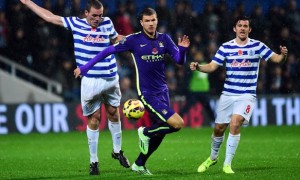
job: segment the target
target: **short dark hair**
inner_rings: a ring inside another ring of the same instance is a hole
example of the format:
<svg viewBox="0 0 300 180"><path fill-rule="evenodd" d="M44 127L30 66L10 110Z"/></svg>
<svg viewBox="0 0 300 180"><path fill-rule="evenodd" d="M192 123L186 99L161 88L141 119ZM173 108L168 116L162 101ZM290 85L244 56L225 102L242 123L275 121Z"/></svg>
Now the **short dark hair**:
<svg viewBox="0 0 300 180"><path fill-rule="evenodd" d="M251 24L251 18L247 16L240 16L236 17L236 19L234 21L233 27L235 27L240 20L247 21L249 21L249 26L251 27L252 22Z"/></svg>
<svg viewBox="0 0 300 180"><path fill-rule="evenodd" d="M140 15L139 19L142 20L143 18L143 16L150 16L157 13L156 12L154 9L150 8L146 8L144 9L143 10L140 14Z"/></svg>
<svg viewBox="0 0 300 180"><path fill-rule="evenodd" d="M89 12L91 8L92 7L96 9L99 9L103 7L103 4L98 0L88 0L88 2L87 2L85 10L87 10Z"/></svg>

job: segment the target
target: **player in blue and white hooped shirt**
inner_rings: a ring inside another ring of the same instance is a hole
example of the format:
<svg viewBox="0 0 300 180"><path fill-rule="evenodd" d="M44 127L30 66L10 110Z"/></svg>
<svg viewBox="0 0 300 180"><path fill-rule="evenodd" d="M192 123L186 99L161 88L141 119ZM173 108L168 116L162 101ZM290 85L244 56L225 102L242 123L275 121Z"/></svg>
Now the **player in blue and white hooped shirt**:
<svg viewBox="0 0 300 180"><path fill-rule="evenodd" d="M96 64L81 80L81 103L83 111L83 115L88 117L87 133L90 156L90 175L99 175L98 152L98 145L99 129L101 110L101 104L105 106L109 129L112 135L113 145L112 158L119 160L121 165L127 168L130 167L129 161L124 155L121 149L122 137L119 109L121 94L119 84L117 70L116 60L113 54ZM88 63L88 61L111 44L117 41L123 37L117 33L110 18L108 17L103 17L103 12L104 8L102 4L99 0L89 0L86 5L85 14L86 18L81 19L77 17L63 17L56 15L49 11L37 5L33 2L29 0L19 0L30 9L47 22L60 26L72 31L74 43L74 53L77 66L82 66Z"/></svg>
<svg viewBox="0 0 300 180"><path fill-rule="evenodd" d="M228 125L230 125L230 130L226 145L226 157L223 166L223 172L230 174L234 173L231 167L231 163L234 156L240 140L240 127L244 124L248 124L253 111L256 98L256 93L258 73L260 60L262 59L266 61L270 60L276 63L282 62L286 60L288 49L284 46L280 46L280 54L278 54L269 49L265 44L257 40L251 39L248 36L251 31L251 20L247 17L241 16L236 18L233 29L236 34L236 38L221 45L210 63L205 65L201 65L196 62L192 62L190 65L190 70L196 70L207 73L211 73L224 63L226 64L226 77L223 89L216 112L217 116L215 120L215 124L214 131L212 135L211 152L210 156L198 167L198 172L204 172L211 166L217 163L220 147L225 137L224 133Z"/></svg>

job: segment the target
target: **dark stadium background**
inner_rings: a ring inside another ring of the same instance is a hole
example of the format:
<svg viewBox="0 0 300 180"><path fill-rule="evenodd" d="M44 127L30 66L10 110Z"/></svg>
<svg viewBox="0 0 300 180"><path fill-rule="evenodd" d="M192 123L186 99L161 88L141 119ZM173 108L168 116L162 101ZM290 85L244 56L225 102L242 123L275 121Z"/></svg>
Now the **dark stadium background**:
<svg viewBox="0 0 300 180"><path fill-rule="evenodd" d="M159 30L168 32L174 40L183 33L188 34L191 40L191 46L188 53L188 63L183 67L179 67L168 61L166 69L168 83L172 100L171 107L181 114L185 122L185 127L180 132L168 135L153 157L148 161L147 166L154 175L152 179L176 180L187 179L270 179L274 180L291 179L299 180L300 140L300 63L299 59L300 53L300 0L225 0L191 0L179 1L167 0L165 8L157 9L157 0L103 0L106 15L114 21L115 27L120 34L126 34L140 30L136 15L144 6L149 5L157 10L159 17ZM71 33L59 27L46 23L27 9L16 0L0 0L0 179L92 179L88 174L88 153L85 129L87 118L83 117L79 97L80 80L75 80L73 76L74 64L72 38ZM224 74L223 68L201 80L200 85L209 82L209 90L204 92L190 92L188 87L192 73L187 67L191 61L209 62L220 44L233 38L232 25L233 17L244 13L252 17L254 24L250 37L261 40L278 53L279 44L287 45L289 50L288 61L282 64L261 63L257 90L258 96L256 106L250 122L250 127L241 128L242 138L234 163L235 176L222 173L222 167L225 151L224 145L222 145L218 164L205 173L197 174L197 167L209 155L213 122L204 106L204 99L196 94L204 94L214 111L223 86ZM107 118L102 116L100 125L99 156L101 179L144 179L140 175L121 167L118 161L111 159L111 135L107 128ZM18 66L27 67L26 72L32 70L42 76L59 81L63 86L61 90L51 89L63 99L57 102L42 101L29 92L29 98L25 100L20 93L25 94L26 87L32 84L41 87L45 85L21 72L12 75L10 66ZM136 128L149 122L147 114L137 122L130 122L121 115L123 140L123 149L132 163L140 151L138 147L138 137ZM135 73L128 54L124 53L117 56L122 93L122 102L136 96L134 79ZM74 6L74 1L68 0L60 7L56 4L59 0L34 0L40 5L61 16L82 15L84 5L86 1L78 1L80 6ZM28 83L7 88L10 82L21 77ZM10 81L3 81L4 77L11 77ZM14 94L18 89L20 94Z"/></svg>

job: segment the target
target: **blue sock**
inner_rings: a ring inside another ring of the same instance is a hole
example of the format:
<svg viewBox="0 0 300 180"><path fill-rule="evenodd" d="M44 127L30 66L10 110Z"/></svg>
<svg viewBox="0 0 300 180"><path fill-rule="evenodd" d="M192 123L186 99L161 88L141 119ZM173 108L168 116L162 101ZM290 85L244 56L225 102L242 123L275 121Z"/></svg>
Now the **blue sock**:
<svg viewBox="0 0 300 180"><path fill-rule="evenodd" d="M158 148L165 136L166 135L155 135L150 139L149 144L149 149L147 154L145 155L141 153L139 155L136 161L135 162L136 165L140 166L144 166L147 160L156 149Z"/></svg>

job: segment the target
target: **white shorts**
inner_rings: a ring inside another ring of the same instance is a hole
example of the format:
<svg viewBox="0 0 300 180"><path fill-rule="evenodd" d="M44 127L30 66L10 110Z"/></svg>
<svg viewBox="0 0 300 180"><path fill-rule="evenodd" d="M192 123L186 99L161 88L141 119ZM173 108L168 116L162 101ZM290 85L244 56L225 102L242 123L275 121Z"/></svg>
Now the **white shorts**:
<svg viewBox="0 0 300 180"><path fill-rule="evenodd" d="M81 82L81 103L84 117L90 115L100 108L102 103L111 105L112 106L117 107L120 105L121 93L119 83L119 77L117 74L116 78L105 79L103 78L88 78L83 76Z"/></svg>
<svg viewBox="0 0 300 180"><path fill-rule="evenodd" d="M253 95L249 94L237 95L231 96L233 95L226 95L222 94L219 101L216 112L217 116L215 123L222 124L226 124L230 123L231 117L233 114L237 114L242 116L245 118L244 125L248 125L253 111L256 99Z"/></svg>

